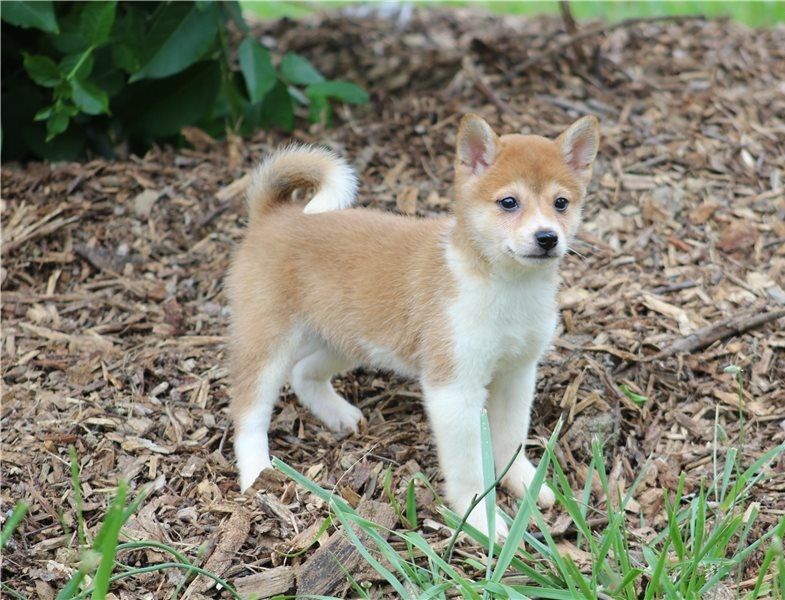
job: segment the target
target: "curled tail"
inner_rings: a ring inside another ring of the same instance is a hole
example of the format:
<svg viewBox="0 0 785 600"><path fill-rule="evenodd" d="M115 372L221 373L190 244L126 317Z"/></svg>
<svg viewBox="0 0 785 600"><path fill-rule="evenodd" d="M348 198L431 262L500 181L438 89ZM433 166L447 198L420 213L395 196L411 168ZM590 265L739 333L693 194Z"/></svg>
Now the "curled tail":
<svg viewBox="0 0 785 600"><path fill-rule="evenodd" d="M287 201L294 190L301 187L311 187L317 192L304 208L303 213L310 214L343 209L353 205L357 188L357 178L352 168L341 158L327 149L301 145L292 145L276 152L265 159L255 171L247 196L247 200L251 221L256 220L279 204Z"/></svg>

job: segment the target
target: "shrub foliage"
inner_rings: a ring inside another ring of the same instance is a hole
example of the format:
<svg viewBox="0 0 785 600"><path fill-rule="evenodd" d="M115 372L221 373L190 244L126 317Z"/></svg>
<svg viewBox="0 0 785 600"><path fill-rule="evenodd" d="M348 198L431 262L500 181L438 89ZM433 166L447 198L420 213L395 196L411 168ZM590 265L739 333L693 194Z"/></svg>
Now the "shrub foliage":
<svg viewBox="0 0 785 600"><path fill-rule="evenodd" d="M368 100L365 90L350 82L326 80L304 56L289 52L275 64L268 49L250 34L237 2L65 2L9 0L2 2L2 98L3 160L28 158L71 159L89 152L111 157L116 146L126 140L135 150L155 142L175 140L184 126L195 125L217 137L228 129L245 135L260 127L291 130L295 123L295 107L307 108L310 120L330 123L332 101L362 103Z"/></svg>

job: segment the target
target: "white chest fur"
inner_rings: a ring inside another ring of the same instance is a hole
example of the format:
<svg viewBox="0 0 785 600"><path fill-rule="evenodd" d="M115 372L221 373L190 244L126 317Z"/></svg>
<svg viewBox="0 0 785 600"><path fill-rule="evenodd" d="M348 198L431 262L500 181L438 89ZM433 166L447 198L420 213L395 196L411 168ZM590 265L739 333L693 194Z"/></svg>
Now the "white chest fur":
<svg viewBox="0 0 785 600"><path fill-rule="evenodd" d="M447 310L454 334L455 356L459 373L487 385L497 371L507 365L537 362L551 341L558 321L555 299L558 284L554 273L541 270L488 278L482 278L469 273L460 266L453 255L450 262L459 284L459 294Z"/></svg>

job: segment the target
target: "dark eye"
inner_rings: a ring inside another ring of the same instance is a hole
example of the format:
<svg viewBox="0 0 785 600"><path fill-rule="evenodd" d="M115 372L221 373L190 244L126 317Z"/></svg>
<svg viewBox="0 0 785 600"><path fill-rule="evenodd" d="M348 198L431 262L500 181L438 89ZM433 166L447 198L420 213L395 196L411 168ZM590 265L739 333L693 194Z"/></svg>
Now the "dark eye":
<svg viewBox="0 0 785 600"><path fill-rule="evenodd" d="M506 197L497 201L498 205L505 211L512 211L518 208L519 205L517 200L513 197Z"/></svg>
<svg viewBox="0 0 785 600"><path fill-rule="evenodd" d="M555 209L559 212L563 212L567 209L569 202L566 198L562 197L558 197L554 202Z"/></svg>

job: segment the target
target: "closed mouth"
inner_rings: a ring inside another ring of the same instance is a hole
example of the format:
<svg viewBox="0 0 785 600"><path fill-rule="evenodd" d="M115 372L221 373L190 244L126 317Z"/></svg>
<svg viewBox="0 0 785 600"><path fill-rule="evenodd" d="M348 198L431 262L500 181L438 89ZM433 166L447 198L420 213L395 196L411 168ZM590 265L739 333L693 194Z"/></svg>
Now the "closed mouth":
<svg viewBox="0 0 785 600"><path fill-rule="evenodd" d="M542 254L532 255L523 255L516 253L508 248L508 251L514 258L519 259L543 260L547 260L557 258L557 255L548 253L548 252Z"/></svg>

